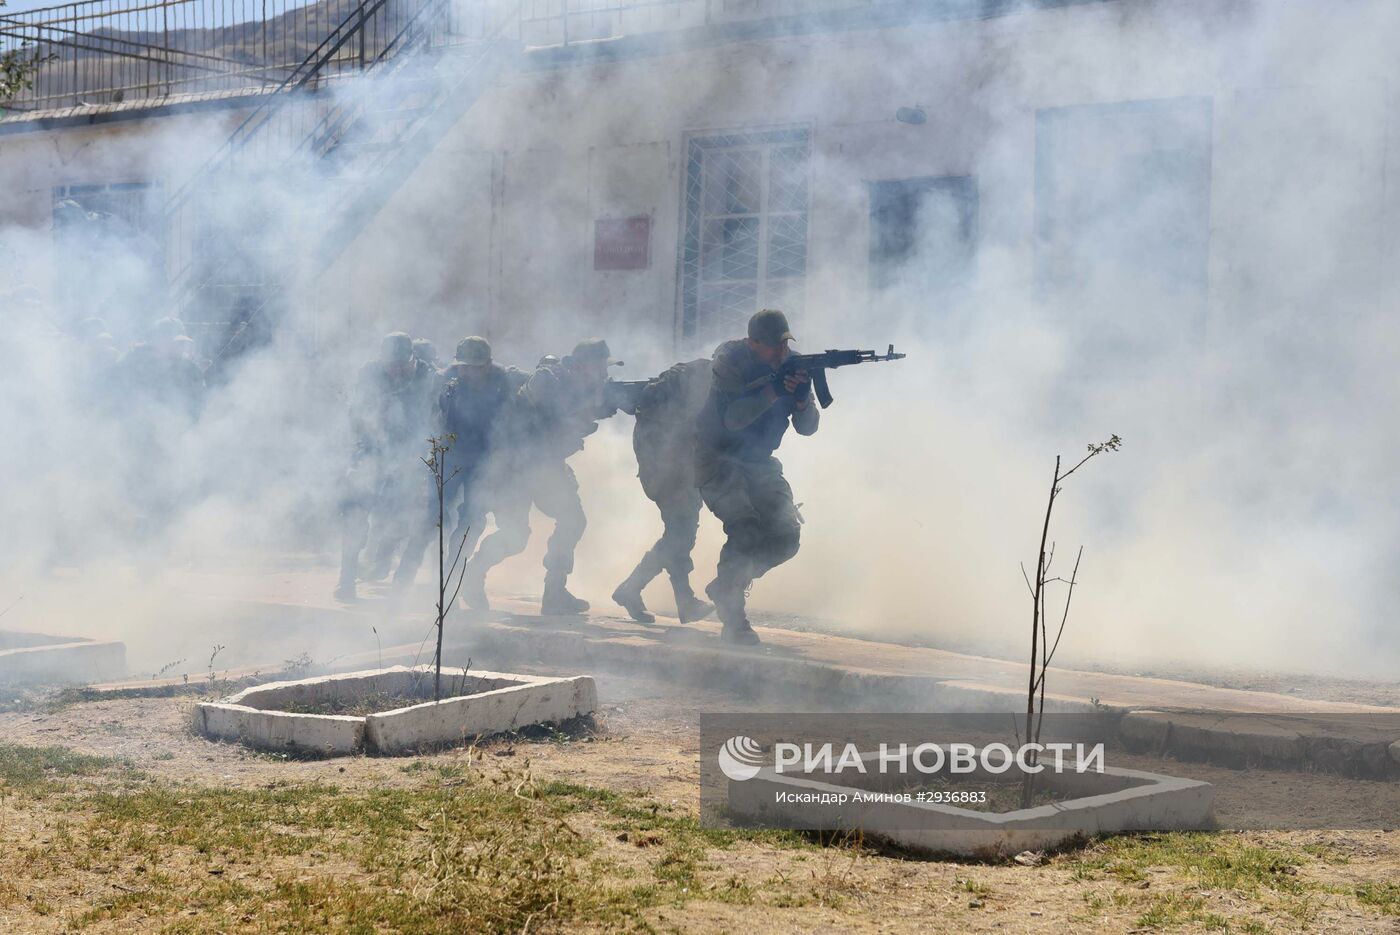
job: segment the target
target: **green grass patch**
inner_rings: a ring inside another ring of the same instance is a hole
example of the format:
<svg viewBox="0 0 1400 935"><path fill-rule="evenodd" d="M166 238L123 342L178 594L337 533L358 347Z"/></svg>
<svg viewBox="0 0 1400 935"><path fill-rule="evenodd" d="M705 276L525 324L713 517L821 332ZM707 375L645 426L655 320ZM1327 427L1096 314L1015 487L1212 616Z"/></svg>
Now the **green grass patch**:
<svg viewBox="0 0 1400 935"><path fill-rule="evenodd" d="M1099 875L1108 875L1128 884L1148 880L1151 868L1163 868L1188 877L1199 887L1253 894L1265 889L1285 893L1303 893L1310 885L1297 876L1298 868L1307 862L1308 856L1301 851L1253 844L1238 836L1212 833L1162 833L1115 836L1101 840L1077 853L1066 855L1059 860L1079 879L1092 879Z"/></svg>
<svg viewBox="0 0 1400 935"><path fill-rule="evenodd" d="M43 817L41 831L12 849L10 867L39 879L92 878L106 895L79 909L62 910L70 927L141 925L154 931L185 932L220 930L403 932L410 935L545 929L580 921L607 929L646 928L647 911L699 899L737 904L832 905L841 897L820 892L845 879L833 870L855 862L859 849L831 849L827 875L771 887L720 871L716 851L745 843L820 851L818 842L792 833L707 828L676 806L571 782L538 782L526 768L487 777L456 764L434 764L408 772L421 778L409 788L345 788L323 783L234 788L168 783L140 773L126 783L96 782L85 778L116 763L55 748L7 748L3 775L24 784L50 782L64 794L34 800Z"/></svg>
<svg viewBox="0 0 1400 935"><path fill-rule="evenodd" d="M81 754L60 746L39 747L0 743L0 784L14 789L35 791L56 780L79 776L87 776L124 765L121 761L110 758Z"/></svg>
<svg viewBox="0 0 1400 935"><path fill-rule="evenodd" d="M741 829L705 826L694 816L676 806L659 803L641 794L625 794L560 780L552 780L538 784L538 795L553 800L567 811L588 810L601 810L614 820L608 824L612 830L644 834L650 832L668 833L694 838L712 847L727 848L739 842L757 843L780 848L816 848L821 845L814 836L782 829Z"/></svg>
<svg viewBox="0 0 1400 935"><path fill-rule="evenodd" d="M1260 845L1241 835L1214 833L1158 833L1117 836L1098 841L1079 852L1058 857L1057 864L1068 868L1076 881L1110 878L1131 887L1153 886L1183 879L1192 887L1193 894L1124 891L1122 906L1142 909L1137 925L1144 928L1162 929L1191 925L1209 930L1253 932L1262 930L1254 920L1227 916L1212 910L1206 900L1194 893L1229 893L1271 918L1288 919L1305 928L1315 923L1324 897L1333 890L1298 874L1299 869L1315 858L1299 848Z"/></svg>
<svg viewBox="0 0 1400 935"><path fill-rule="evenodd" d="M1367 906L1388 915L1400 917L1400 883L1390 882L1367 882L1355 887L1354 894L1358 901Z"/></svg>

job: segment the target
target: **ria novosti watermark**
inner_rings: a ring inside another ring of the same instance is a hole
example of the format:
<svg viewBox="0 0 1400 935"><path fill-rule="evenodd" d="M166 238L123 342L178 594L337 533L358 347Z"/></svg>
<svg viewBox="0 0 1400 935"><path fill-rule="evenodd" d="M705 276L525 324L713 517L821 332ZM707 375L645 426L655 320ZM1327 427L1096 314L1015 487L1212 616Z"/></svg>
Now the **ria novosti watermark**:
<svg viewBox="0 0 1400 935"><path fill-rule="evenodd" d="M772 744L771 765L773 772L830 775L850 771L865 775L869 772L932 775L1017 774L1038 774L1046 771L1103 772L1105 768L1105 745L1065 742L1009 744L994 742L982 746L957 742L941 745L936 743L880 742L873 756L851 741L837 748L836 743L797 743L780 741ZM736 735L725 741L714 754L720 770L729 780L744 781L754 778L769 762L759 741L744 735Z"/></svg>
<svg viewBox="0 0 1400 935"><path fill-rule="evenodd" d="M702 715L699 755L701 820L715 825L750 820L773 827L928 829L993 820L1025 829L1079 828L1091 833L1102 825L1103 807L1138 831L1174 828L1213 795L1214 822L1235 829L1400 828L1400 713L1256 715L1105 709L1092 712L1046 713L1038 744L1025 741L1023 713L881 714L793 714L747 713Z"/></svg>

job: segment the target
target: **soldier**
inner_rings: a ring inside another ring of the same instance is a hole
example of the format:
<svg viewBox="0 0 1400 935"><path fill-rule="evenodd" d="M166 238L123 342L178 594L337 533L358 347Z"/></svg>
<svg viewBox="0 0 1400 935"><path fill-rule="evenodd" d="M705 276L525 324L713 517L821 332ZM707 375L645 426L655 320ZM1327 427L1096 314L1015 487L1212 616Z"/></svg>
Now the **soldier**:
<svg viewBox="0 0 1400 935"><path fill-rule="evenodd" d="M183 323L179 318L167 317L158 320L151 325L146 341L133 346L118 362L118 369L127 388L144 402L154 404L167 412L177 412L192 419L198 415L202 407L205 388L203 371L192 358L193 342L187 337Z"/></svg>
<svg viewBox="0 0 1400 935"><path fill-rule="evenodd" d="M393 332L382 339L380 357L362 367L352 394L351 419L355 443L341 501L342 555L340 578L334 597L346 601L355 601L360 554L368 538L371 512L375 517L375 526L391 526L420 485L414 483L422 468L417 464L418 446L428 427L425 388L431 385L426 368L412 356L412 338L403 332ZM398 540L395 534L380 535L376 529L376 538L392 543Z"/></svg>
<svg viewBox="0 0 1400 935"><path fill-rule="evenodd" d="M609 367L622 363L611 358L607 344L599 338L582 341L558 364L538 367L513 399L506 415L505 447L492 462L491 495L498 530L481 542L479 549L465 567L461 594L469 606L480 610L489 609L484 580L490 568L525 549L529 535L529 509L532 504L556 522L544 560L546 575L541 604L541 614L577 614L588 610L589 603L567 592L566 581L573 568L575 548L587 526L576 478L566 459L583 448L583 438L597 430L597 419L612 414L603 407L602 394Z"/></svg>
<svg viewBox="0 0 1400 935"><path fill-rule="evenodd" d="M441 369L436 354L435 346L431 340L424 338L413 339L412 345L414 358L428 367L431 371L436 372Z"/></svg>
<svg viewBox="0 0 1400 935"><path fill-rule="evenodd" d="M91 379L94 386L102 385L105 391L111 374L122 356L103 318L89 317L78 322L73 335L73 349L81 361L83 373Z"/></svg>
<svg viewBox="0 0 1400 935"><path fill-rule="evenodd" d="M690 584L691 555L696 539L701 502L694 471L694 439L696 418L708 395L711 383L711 360L702 359L676 364L643 387L635 409L634 446L642 489L662 514L663 534L612 594L613 601L627 610L632 619L649 623L655 619L645 606L640 592L664 569L671 580L679 620L683 623L701 620L715 610L713 605L696 597Z"/></svg>
<svg viewBox="0 0 1400 935"><path fill-rule="evenodd" d="M784 313L772 309L759 311L748 322L748 338L723 342L714 352L712 388L697 422L696 466L701 495L706 506L721 520L727 538L720 555L716 577L706 588L723 625L722 637L729 642L754 645L760 641L745 615L746 592L756 578L793 557L799 549L800 518L780 463L773 455L790 423L800 435L811 435L818 429L818 409L812 405L810 379L804 370L784 378L780 388L771 381L754 390L748 386L778 369L788 354L792 336Z"/></svg>
<svg viewBox="0 0 1400 935"><path fill-rule="evenodd" d="M454 362L437 374L439 385L438 404L439 434L455 436L444 458L444 503L450 510L460 490L462 499L458 507L456 528L451 534L449 564L455 561L458 548L470 555L485 519L486 505L481 486L482 476L496 438L499 418L507 402L525 380L522 372L493 363L490 343L484 337L470 336L458 343ZM435 530L435 523L426 516L408 541L393 581L396 590L410 587ZM429 516L436 512L436 492L434 488L429 506Z"/></svg>

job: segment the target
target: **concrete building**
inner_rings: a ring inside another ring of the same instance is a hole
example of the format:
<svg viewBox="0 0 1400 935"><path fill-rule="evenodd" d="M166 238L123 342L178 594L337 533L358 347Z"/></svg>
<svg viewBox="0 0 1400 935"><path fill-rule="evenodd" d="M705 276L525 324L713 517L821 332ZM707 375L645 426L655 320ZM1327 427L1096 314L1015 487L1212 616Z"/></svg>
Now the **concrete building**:
<svg viewBox="0 0 1400 935"><path fill-rule="evenodd" d="M438 128L397 139L373 204L348 221L303 206L298 221L274 220L306 245L322 218L346 235L320 266L300 266L285 324L322 340L343 330L409 326L444 343L478 329L522 356L599 330L648 347L647 362L707 349L765 304L793 309L816 346L880 341L895 320L931 335L995 314L986 283L1110 349L1197 343L1262 321L1312 321L1395 292L1394 252L1400 227L1397 14L1391 4L1193 0L876 0L671 0L660 2L530 0L517 10L473 12L479 23L505 21L505 53L480 70L481 89L437 96ZM112 214L162 273L121 272L124 290L177 281L185 231L173 229L169 201L277 85L292 59L258 82L150 93L54 93L0 119L1 223L70 237L64 204ZM71 268L42 269L32 253L7 275L72 291ZM472 41L427 43L439 62L478 53L492 26L462 31ZM328 35L339 10L318 17Z"/></svg>

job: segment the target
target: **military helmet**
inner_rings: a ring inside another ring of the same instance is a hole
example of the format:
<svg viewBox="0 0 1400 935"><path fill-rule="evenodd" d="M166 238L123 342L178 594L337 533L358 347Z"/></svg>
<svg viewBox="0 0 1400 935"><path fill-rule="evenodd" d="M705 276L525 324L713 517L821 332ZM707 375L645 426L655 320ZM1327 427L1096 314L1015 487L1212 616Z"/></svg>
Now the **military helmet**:
<svg viewBox="0 0 1400 935"><path fill-rule="evenodd" d="M162 340L167 341L186 335L186 329L181 319L174 317L164 317L154 322L150 328L150 338L154 341Z"/></svg>
<svg viewBox="0 0 1400 935"><path fill-rule="evenodd" d="M408 362L413 356L413 344L411 336L404 332L393 332L386 335L381 342L381 359L386 362L391 363Z"/></svg>
<svg viewBox="0 0 1400 935"><path fill-rule="evenodd" d="M469 336L464 338L458 343L455 354L456 360L462 363L473 365L486 365L492 363L492 349L490 343L482 336Z"/></svg>
<svg viewBox="0 0 1400 935"><path fill-rule="evenodd" d="M420 338L412 340L412 355L422 362L432 364L436 358L436 353L435 346L431 340L424 338Z"/></svg>
<svg viewBox="0 0 1400 935"><path fill-rule="evenodd" d="M557 365L561 362L559 356L552 354L546 354L541 357L537 363L537 367L544 367Z"/></svg>

